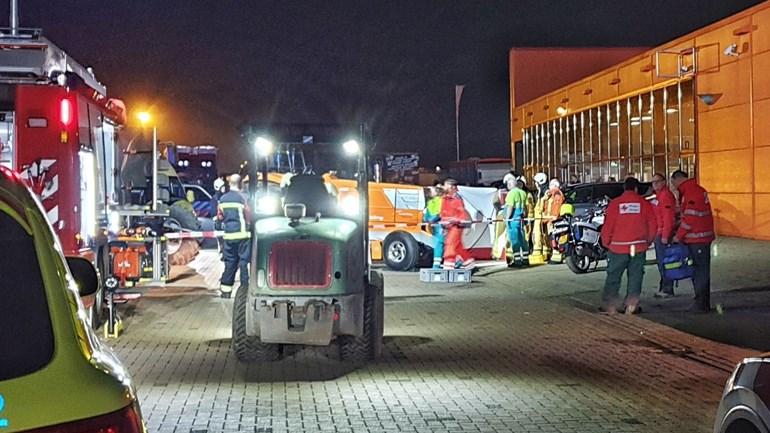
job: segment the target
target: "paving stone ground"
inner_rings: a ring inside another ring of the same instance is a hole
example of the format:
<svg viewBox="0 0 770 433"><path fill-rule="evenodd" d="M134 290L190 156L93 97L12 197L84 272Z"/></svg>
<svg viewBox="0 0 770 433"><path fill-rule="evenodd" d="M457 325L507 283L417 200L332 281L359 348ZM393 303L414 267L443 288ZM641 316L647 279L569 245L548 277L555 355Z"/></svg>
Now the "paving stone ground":
<svg viewBox="0 0 770 433"><path fill-rule="evenodd" d="M237 363L229 348L232 300L223 300L194 278L177 282L170 287L151 290L126 312L127 331L119 340L110 341L133 374L150 431L161 432L445 432L709 432L730 364L749 352L704 341L637 318L612 318L590 313L558 300L519 289L543 270L532 269L478 278L474 283L462 286L421 285L417 273L386 273L385 351L381 361L357 368L339 363L333 349L303 350L279 362L246 366Z"/></svg>

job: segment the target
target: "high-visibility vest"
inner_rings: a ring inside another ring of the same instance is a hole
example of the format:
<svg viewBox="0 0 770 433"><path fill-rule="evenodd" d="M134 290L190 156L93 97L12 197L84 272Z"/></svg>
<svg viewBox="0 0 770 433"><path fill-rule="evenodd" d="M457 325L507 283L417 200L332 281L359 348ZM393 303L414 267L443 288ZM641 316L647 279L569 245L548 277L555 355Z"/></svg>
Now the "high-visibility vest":
<svg viewBox="0 0 770 433"><path fill-rule="evenodd" d="M237 191L231 191L224 194L220 199L218 207L219 213L221 217L223 228L225 233L223 237L224 240L237 240L250 238L250 234L248 222L248 217L249 211L247 203L247 198L241 193Z"/></svg>
<svg viewBox="0 0 770 433"><path fill-rule="evenodd" d="M514 209L519 209L526 210L527 204L527 193L523 190L519 188L515 188L509 192L506 199L505 205Z"/></svg>

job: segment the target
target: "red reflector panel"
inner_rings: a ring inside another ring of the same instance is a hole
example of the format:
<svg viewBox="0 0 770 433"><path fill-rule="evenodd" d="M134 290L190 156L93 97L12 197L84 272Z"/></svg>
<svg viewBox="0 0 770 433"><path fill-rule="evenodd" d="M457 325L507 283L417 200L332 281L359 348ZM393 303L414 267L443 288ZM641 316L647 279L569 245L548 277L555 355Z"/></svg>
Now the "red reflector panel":
<svg viewBox="0 0 770 433"><path fill-rule="evenodd" d="M63 126L69 126L73 119L73 111L72 102L68 99L61 99L60 106L60 120Z"/></svg>
<svg viewBox="0 0 770 433"><path fill-rule="evenodd" d="M137 412L131 405L122 410L105 415L92 418L80 421L48 427L31 431L31 433L140 433L144 432L141 419Z"/></svg>
<svg viewBox="0 0 770 433"><path fill-rule="evenodd" d="M299 240L272 243L269 259L269 284L270 288L287 289L328 288L331 282L332 254L331 246L327 242Z"/></svg>

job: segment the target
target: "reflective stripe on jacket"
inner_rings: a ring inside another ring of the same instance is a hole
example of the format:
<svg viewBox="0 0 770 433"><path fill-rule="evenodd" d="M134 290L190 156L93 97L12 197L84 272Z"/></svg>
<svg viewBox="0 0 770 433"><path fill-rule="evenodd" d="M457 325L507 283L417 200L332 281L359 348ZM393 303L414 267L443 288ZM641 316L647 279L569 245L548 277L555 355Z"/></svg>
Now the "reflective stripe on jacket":
<svg viewBox="0 0 770 433"><path fill-rule="evenodd" d="M656 193L656 199L651 202L653 204L657 222L657 234L661 236L664 240L670 240L674 232L674 227L676 219L676 200L673 193L668 187L665 187Z"/></svg>
<svg viewBox="0 0 770 433"><path fill-rule="evenodd" d="M231 191L226 193L220 198L218 208L218 217L222 222L225 233L223 237L226 240L237 240L250 238L249 224L250 216L247 197L238 191Z"/></svg>
<svg viewBox="0 0 770 433"><path fill-rule="evenodd" d="M681 201L681 223L676 235L680 241L686 244L699 243L708 243L713 241L715 237L713 218L712 212L707 192L693 179L688 179L680 185L678 189L680 193Z"/></svg>
<svg viewBox="0 0 770 433"><path fill-rule="evenodd" d="M604 224L601 233L601 238L603 245L615 254L644 253L657 234L657 222L654 209L650 203L634 191L625 191L622 195L611 201L607 208Z"/></svg>

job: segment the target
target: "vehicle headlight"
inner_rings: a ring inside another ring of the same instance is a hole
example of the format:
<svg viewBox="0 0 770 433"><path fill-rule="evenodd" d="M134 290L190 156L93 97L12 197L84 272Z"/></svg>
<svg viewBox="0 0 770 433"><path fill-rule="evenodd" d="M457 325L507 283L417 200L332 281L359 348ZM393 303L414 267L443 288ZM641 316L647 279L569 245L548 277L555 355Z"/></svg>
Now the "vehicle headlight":
<svg viewBox="0 0 770 433"><path fill-rule="evenodd" d="M277 214L280 209L280 201L278 197L269 195L258 198L257 207L259 213L264 214Z"/></svg>
<svg viewBox="0 0 770 433"><path fill-rule="evenodd" d="M342 212L346 215L350 216L354 216L358 215L359 211L359 201L357 195L349 195L341 199L339 203L339 207Z"/></svg>

